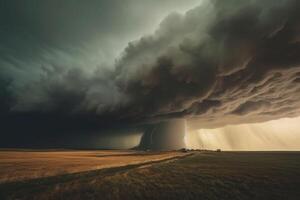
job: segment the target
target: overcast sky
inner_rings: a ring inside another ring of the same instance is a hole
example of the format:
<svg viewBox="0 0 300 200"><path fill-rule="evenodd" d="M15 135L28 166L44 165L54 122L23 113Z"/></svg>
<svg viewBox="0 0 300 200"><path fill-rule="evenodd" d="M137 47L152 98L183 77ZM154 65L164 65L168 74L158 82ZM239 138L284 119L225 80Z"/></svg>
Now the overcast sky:
<svg viewBox="0 0 300 200"><path fill-rule="evenodd" d="M46 138L58 134L75 136L74 130L88 132L106 127L141 127L145 124L180 118L186 118L190 129L209 128L216 128L232 124L261 122L288 117L299 117L300 109L300 76L299 13L300 3L296 0L248 0L163 0L111 0L107 1L101 0L82 1L78 0L30 0L26 1L8 0L0 0L0 105L2 128L6 138L13 140L11 133L21 134L19 130L26 130L27 138ZM39 133L47 126L45 133Z"/></svg>

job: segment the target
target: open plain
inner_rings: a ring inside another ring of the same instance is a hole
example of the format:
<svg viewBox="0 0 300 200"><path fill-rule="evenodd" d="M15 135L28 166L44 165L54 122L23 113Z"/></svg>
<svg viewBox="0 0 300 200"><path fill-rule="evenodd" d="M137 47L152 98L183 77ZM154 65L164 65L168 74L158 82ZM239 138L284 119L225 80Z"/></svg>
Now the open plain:
<svg viewBox="0 0 300 200"><path fill-rule="evenodd" d="M100 169L113 167L124 166L130 164L135 164L171 158L177 156L184 155L184 154L176 151L170 152L156 152L156 153L119 150L96 150L92 151L76 150L25 150L16 149L12 150L4 150L0 151L0 183L25 180L59 175Z"/></svg>
<svg viewBox="0 0 300 200"><path fill-rule="evenodd" d="M20 180L15 176L14 181L2 182L0 186L0 199L8 200L17 199L40 199L44 200L70 199L74 200L85 199L126 199L212 199L252 199L299 199L300 193L299 187L300 183L300 152L222 152L194 151L186 153L178 152L162 152L150 153L146 152L92 151L67 151L58 153L44 153L48 156L42 162L46 168L38 167L38 171L52 171L53 176L35 178L28 176L25 180L23 176ZM9 170L18 169L20 173L22 164L24 172L30 174L24 167L25 160L30 159L23 157L23 161L13 166L12 162ZM55 174L53 169L46 164L50 162L52 167L57 163L57 168L64 170L59 174ZM1 160L1 176L6 173L2 170L7 170ZM77 169L82 172L71 173L73 169ZM35 154L43 155L42 151ZM97 169L97 165L104 167Z"/></svg>

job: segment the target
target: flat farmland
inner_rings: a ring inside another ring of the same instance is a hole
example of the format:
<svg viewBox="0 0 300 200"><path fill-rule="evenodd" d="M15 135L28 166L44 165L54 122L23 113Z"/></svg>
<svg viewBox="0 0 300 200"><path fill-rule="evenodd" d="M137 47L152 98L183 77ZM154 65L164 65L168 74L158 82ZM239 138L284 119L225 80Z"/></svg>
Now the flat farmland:
<svg viewBox="0 0 300 200"><path fill-rule="evenodd" d="M0 200L80 200L84 199L99 200L128 200L153 199L192 200L196 199L211 200L263 200L267 199L274 200L298 200L300 195L300 152L222 152L194 151L189 153L171 152L151 153L147 152L121 151L71 151L69 152L35 152L39 154L37 161L41 160L40 156L46 154L45 167L38 167L38 172L52 171L53 174L57 173L55 163L66 171L61 174L35 178L29 177L20 181L20 177L16 176L15 181L0 182ZM94 169L94 159L104 163L106 167L95 170L87 170ZM30 175L32 170L24 169L24 163L18 162L23 167L21 171ZM74 166L76 170L84 170L77 173L71 173ZM111 160L107 158L113 158L118 161L111 161L111 165L106 164ZM54 161L49 161L50 156L54 156ZM32 162L29 166L34 167L36 162ZM20 168L17 166L10 167L15 170ZM25 155L34 155L33 151ZM52 162L51 166L55 166L53 170L49 167ZM20 157L18 160L27 161ZM73 162L78 159L82 161ZM92 157L91 161L88 157Z"/></svg>
<svg viewBox="0 0 300 200"><path fill-rule="evenodd" d="M37 151L39 150L0 150L0 183L26 180L59 175L100 169L114 167L136 164L167 159L174 157L180 156L185 154L178 152L158 152L154 153L131 151L111 150L79 151L49 150Z"/></svg>

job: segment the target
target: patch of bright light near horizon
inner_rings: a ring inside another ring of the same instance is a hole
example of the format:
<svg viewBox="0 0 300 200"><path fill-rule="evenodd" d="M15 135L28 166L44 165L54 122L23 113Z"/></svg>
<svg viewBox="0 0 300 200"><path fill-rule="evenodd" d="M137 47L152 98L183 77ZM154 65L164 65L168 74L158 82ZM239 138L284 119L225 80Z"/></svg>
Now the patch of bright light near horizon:
<svg viewBox="0 0 300 200"><path fill-rule="evenodd" d="M296 118L287 118L261 123L248 124L236 125L231 125L220 128L214 129L202 129L192 132L187 135L186 142L188 148L197 148L213 150L217 149L228 150L262 151L269 151L276 150L281 151L288 150L286 151L300 150L300 117Z"/></svg>

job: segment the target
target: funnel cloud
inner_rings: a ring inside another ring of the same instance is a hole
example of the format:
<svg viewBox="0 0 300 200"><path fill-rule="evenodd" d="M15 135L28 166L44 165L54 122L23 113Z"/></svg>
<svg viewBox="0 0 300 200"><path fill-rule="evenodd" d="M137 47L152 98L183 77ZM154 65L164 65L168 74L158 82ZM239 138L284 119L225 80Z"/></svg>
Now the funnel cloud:
<svg viewBox="0 0 300 200"><path fill-rule="evenodd" d="M149 143L150 127L159 127L155 137L170 137L168 133L160 134L174 120L186 119L188 129L216 128L231 124L262 122L285 117L297 117L300 112L300 54L300 2L296 0L248 0L229 0L175 1L155 1L141 5L141 1L127 0L122 3L98 1L76 3L53 1L19 3L4 0L1 7L0 48L0 118L4 125L5 138L13 143L14 138L31 138L39 138L36 142L61 135L65 136L80 135L86 136L86 132L107 129L146 130L139 146L147 148L153 144ZM159 17L164 17L154 32L150 29L151 19L157 22ZM181 141L181 124L174 134ZM58 9L58 15L53 16L49 11ZM76 17L80 9L82 18ZM189 10L182 14L182 7ZM25 135L20 134L25 129ZM183 146L179 141L178 146Z"/></svg>
<svg viewBox="0 0 300 200"><path fill-rule="evenodd" d="M134 149L143 150L171 150L185 148L186 146L184 139L186 134L186 121L184 120L169 120L171 121L161 122L159 123L151 126L147 128L141 139L140 144Z"/></svg>

